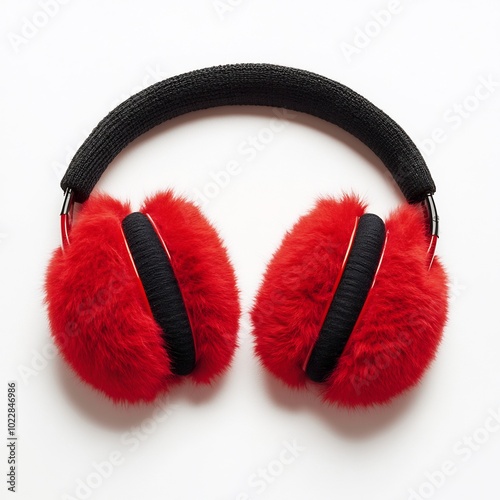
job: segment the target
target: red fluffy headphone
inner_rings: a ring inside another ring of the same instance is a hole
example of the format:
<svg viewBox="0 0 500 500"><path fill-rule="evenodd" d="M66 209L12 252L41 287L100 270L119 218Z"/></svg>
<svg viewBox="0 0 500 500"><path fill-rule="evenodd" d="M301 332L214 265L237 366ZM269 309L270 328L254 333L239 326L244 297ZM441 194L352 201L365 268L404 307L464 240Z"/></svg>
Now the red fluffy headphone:
<svg viewBox="0 0 500 500"><path fill-rule="evenodd" d="M322 200L289 231L268 266L251 313L256 353L265 367L289 386L300 387L311 381L320 386L324 400L344 406L366 406L387 401L418 382L437 351L447 316L447 280L442 266L434 256L438 232L438 219L433 197L436 188L422 156L406 133L388 116L364 98L337 82L302 70L266 64L240 64L202 69L162 81L129 98L101 121L75 155L61 183L65 195L61 218L63 245L53 255L46 275L46 295L52 334L63 356L81 378L116 401L150 401L187 375L196 382L209 383L228 368L236 348L240 311L235 275L220 237L194 204L167 191L146 200L139 212L131 213L129 206L104 195L90 195L109 163L135 138L165 121L189 112L224 105L257 105L281 107L319 117L345 129L371 148L383 161L408 201L384 222L376 215L365 213L366 206L353 196ZM73 203L83 203L78 222L72 227Z"/></svg>

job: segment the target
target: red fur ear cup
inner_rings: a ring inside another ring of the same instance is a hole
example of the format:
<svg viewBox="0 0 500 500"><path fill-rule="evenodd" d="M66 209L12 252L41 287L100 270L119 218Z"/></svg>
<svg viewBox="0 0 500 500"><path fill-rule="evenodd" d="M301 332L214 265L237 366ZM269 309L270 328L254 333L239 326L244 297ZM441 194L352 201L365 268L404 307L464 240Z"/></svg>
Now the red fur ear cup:
<svg viewBox="0 0 500 500"><path fill-rule="evenodd" d="M428 271L427 249L428 241L421 207L405 206L395 213L386 224L388 237L381 265L374 286L370 291L344 348L328 377L316 375L326 401L344 406L366 406L387 401L417 382L434 356L441 337L446 318L447 304L446 277L438 260ZM312 212L301 218L284 240L282 245L269 264L264 281L252 312L256 351L264 366L290 386L304 386L308 378L306 372L312 373L309 363L332 300L332 289L338 282L356 218L362 215L364 208L354 199L346 198L340 202L322 200Z"/></svg>
<svg viewBox="0 0 500 500"><path fill-rule="evenodd" d="M141 214L129 214L129 208L105 196L92 197L84 206L71 236L71 243L65 251L56 250L47 271L46 286L49 317L54 338L66 360L83 379L115 400L130 401L150 401L182 378L178 375L190 373L197 382L209 382L228 366L235 348L239 314L238 296L234 276L225 251L215 231L193 205L166 193L147 203L160 238L167 240L178 289L173 287L172 279L167 276L165 283L158 282L158 269L151 235L144 234ZM184 333L187 318L179 318L178 300L174 293L181 293L190 317L196 351L196 364L184 355L191 350L181 337L169 352L168 340L174 331L163 331L166 324L158 314L158 305L167 302L175 314L171 317ZM201 289L205 294L201 301L193 298ZM125 242L125 231L129 239L130 253ZM150 274L143 285L144 269ZM204 358L212 354L214 358L208 361ZM210 301L212 289L214 301Z"/></svg>

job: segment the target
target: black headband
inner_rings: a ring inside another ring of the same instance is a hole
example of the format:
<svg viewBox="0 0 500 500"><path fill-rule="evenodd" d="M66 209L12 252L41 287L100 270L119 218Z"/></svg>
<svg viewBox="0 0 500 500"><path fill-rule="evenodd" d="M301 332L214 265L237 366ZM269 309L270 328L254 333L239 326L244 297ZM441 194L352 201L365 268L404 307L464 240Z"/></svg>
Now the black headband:
<svg viewBox="0 0 500 500"><path fill-rule="evenodd" d="M111 161L132 141L152 128L168 120L193 111L227 105L258 105L280 107L313 115L339 126L356 137L369 147L383 162L394 178L408 202L413 203L429 200L435 191L435 184L422 156L413 142L399 125L373 104L346 86L322 76L302 70L269 64L239 64L206 68L170 78L153 85L131 97L115 108L99 123L74 156L61 182L61 186L65 192L71 191L74 201L84 202Z"/></svg>

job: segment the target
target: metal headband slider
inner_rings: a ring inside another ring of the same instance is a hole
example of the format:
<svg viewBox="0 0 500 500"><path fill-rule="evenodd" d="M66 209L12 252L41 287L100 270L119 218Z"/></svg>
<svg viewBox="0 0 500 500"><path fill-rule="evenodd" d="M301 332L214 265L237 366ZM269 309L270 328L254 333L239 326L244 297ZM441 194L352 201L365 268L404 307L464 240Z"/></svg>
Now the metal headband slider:
<svg viewBox="0 0 500 500"><path fill-rule="evenodd" d="M437 242L439 235L439 218L433 196L431 193L426 196L425 204L427 211L429 231L430 233L430 241L427 253L428 254L429 270L432 265L436 252Z"/></svg>
<svg viewBox="0 0 500 500"><path fill-rule="evenodd" d="M61 236L62 246L63 250L69 246L70 242L69 235L70 235L73 217L74 199L74 191L70 188L66 188L64 195L64 199L60 215L60 220Z"/></svg>

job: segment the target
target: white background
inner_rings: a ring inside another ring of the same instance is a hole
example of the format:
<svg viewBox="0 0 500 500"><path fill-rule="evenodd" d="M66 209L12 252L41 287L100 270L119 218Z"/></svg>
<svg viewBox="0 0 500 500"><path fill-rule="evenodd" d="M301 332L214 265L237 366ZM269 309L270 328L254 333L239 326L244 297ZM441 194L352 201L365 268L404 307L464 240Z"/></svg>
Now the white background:
<svg viewBox="0 0 500 500"><path fill-rule="evenodd" d="M6 434L7 380L18 382L18 499L245 499L495 499L499 498L500 433L488 415L500 412L500 333L497 319L499 271L499 94L500 3L493 1L384 1L307 1L223 0L217 7L211 0L69 1L44 18L41 2L4 0L0 17L0 122L1 395L1 437ZM442 224L439 251L450 274L450 316L438 357L419 387L385 407L352 412L324 406L313 392L293 393L262 371L252 353L248 312L266 264L287 229L322 196L354 190L370 201L370 209L384 216L404 200L372 153L337 128L300 114L249 163L237 148L267 127L272 116L271 109L226 109L197 113L156 130L127 149L103 176L98 188L137 205L144 196L169 186L193 199L230 160L238 161L242 169L219 194L200 206L224 237L238 277L244 313L240 331L240 345L230 372L211 389L186 384L172 392L163 413L153 413L153 406L119 408L85 385L53 354L43 301L43 281L47 260L59 241L60 178L72 154L96 123L116 104L145 85L193 69L221 63L270 62L314 71L347 84L390 114L425 151L438 190L436 196ZM7 450L0 445L1 498L11 498L5 481ZM120 457L108 477L98 476L94 466L111 458ZM296 443L300 449L291 464L279 465L284 447ZM482 79L494 82L487 96L480 88L481 102L473 97ZM392 15L377 14L391 6ZM432 134L440 140L431 147Z"/></svg>

